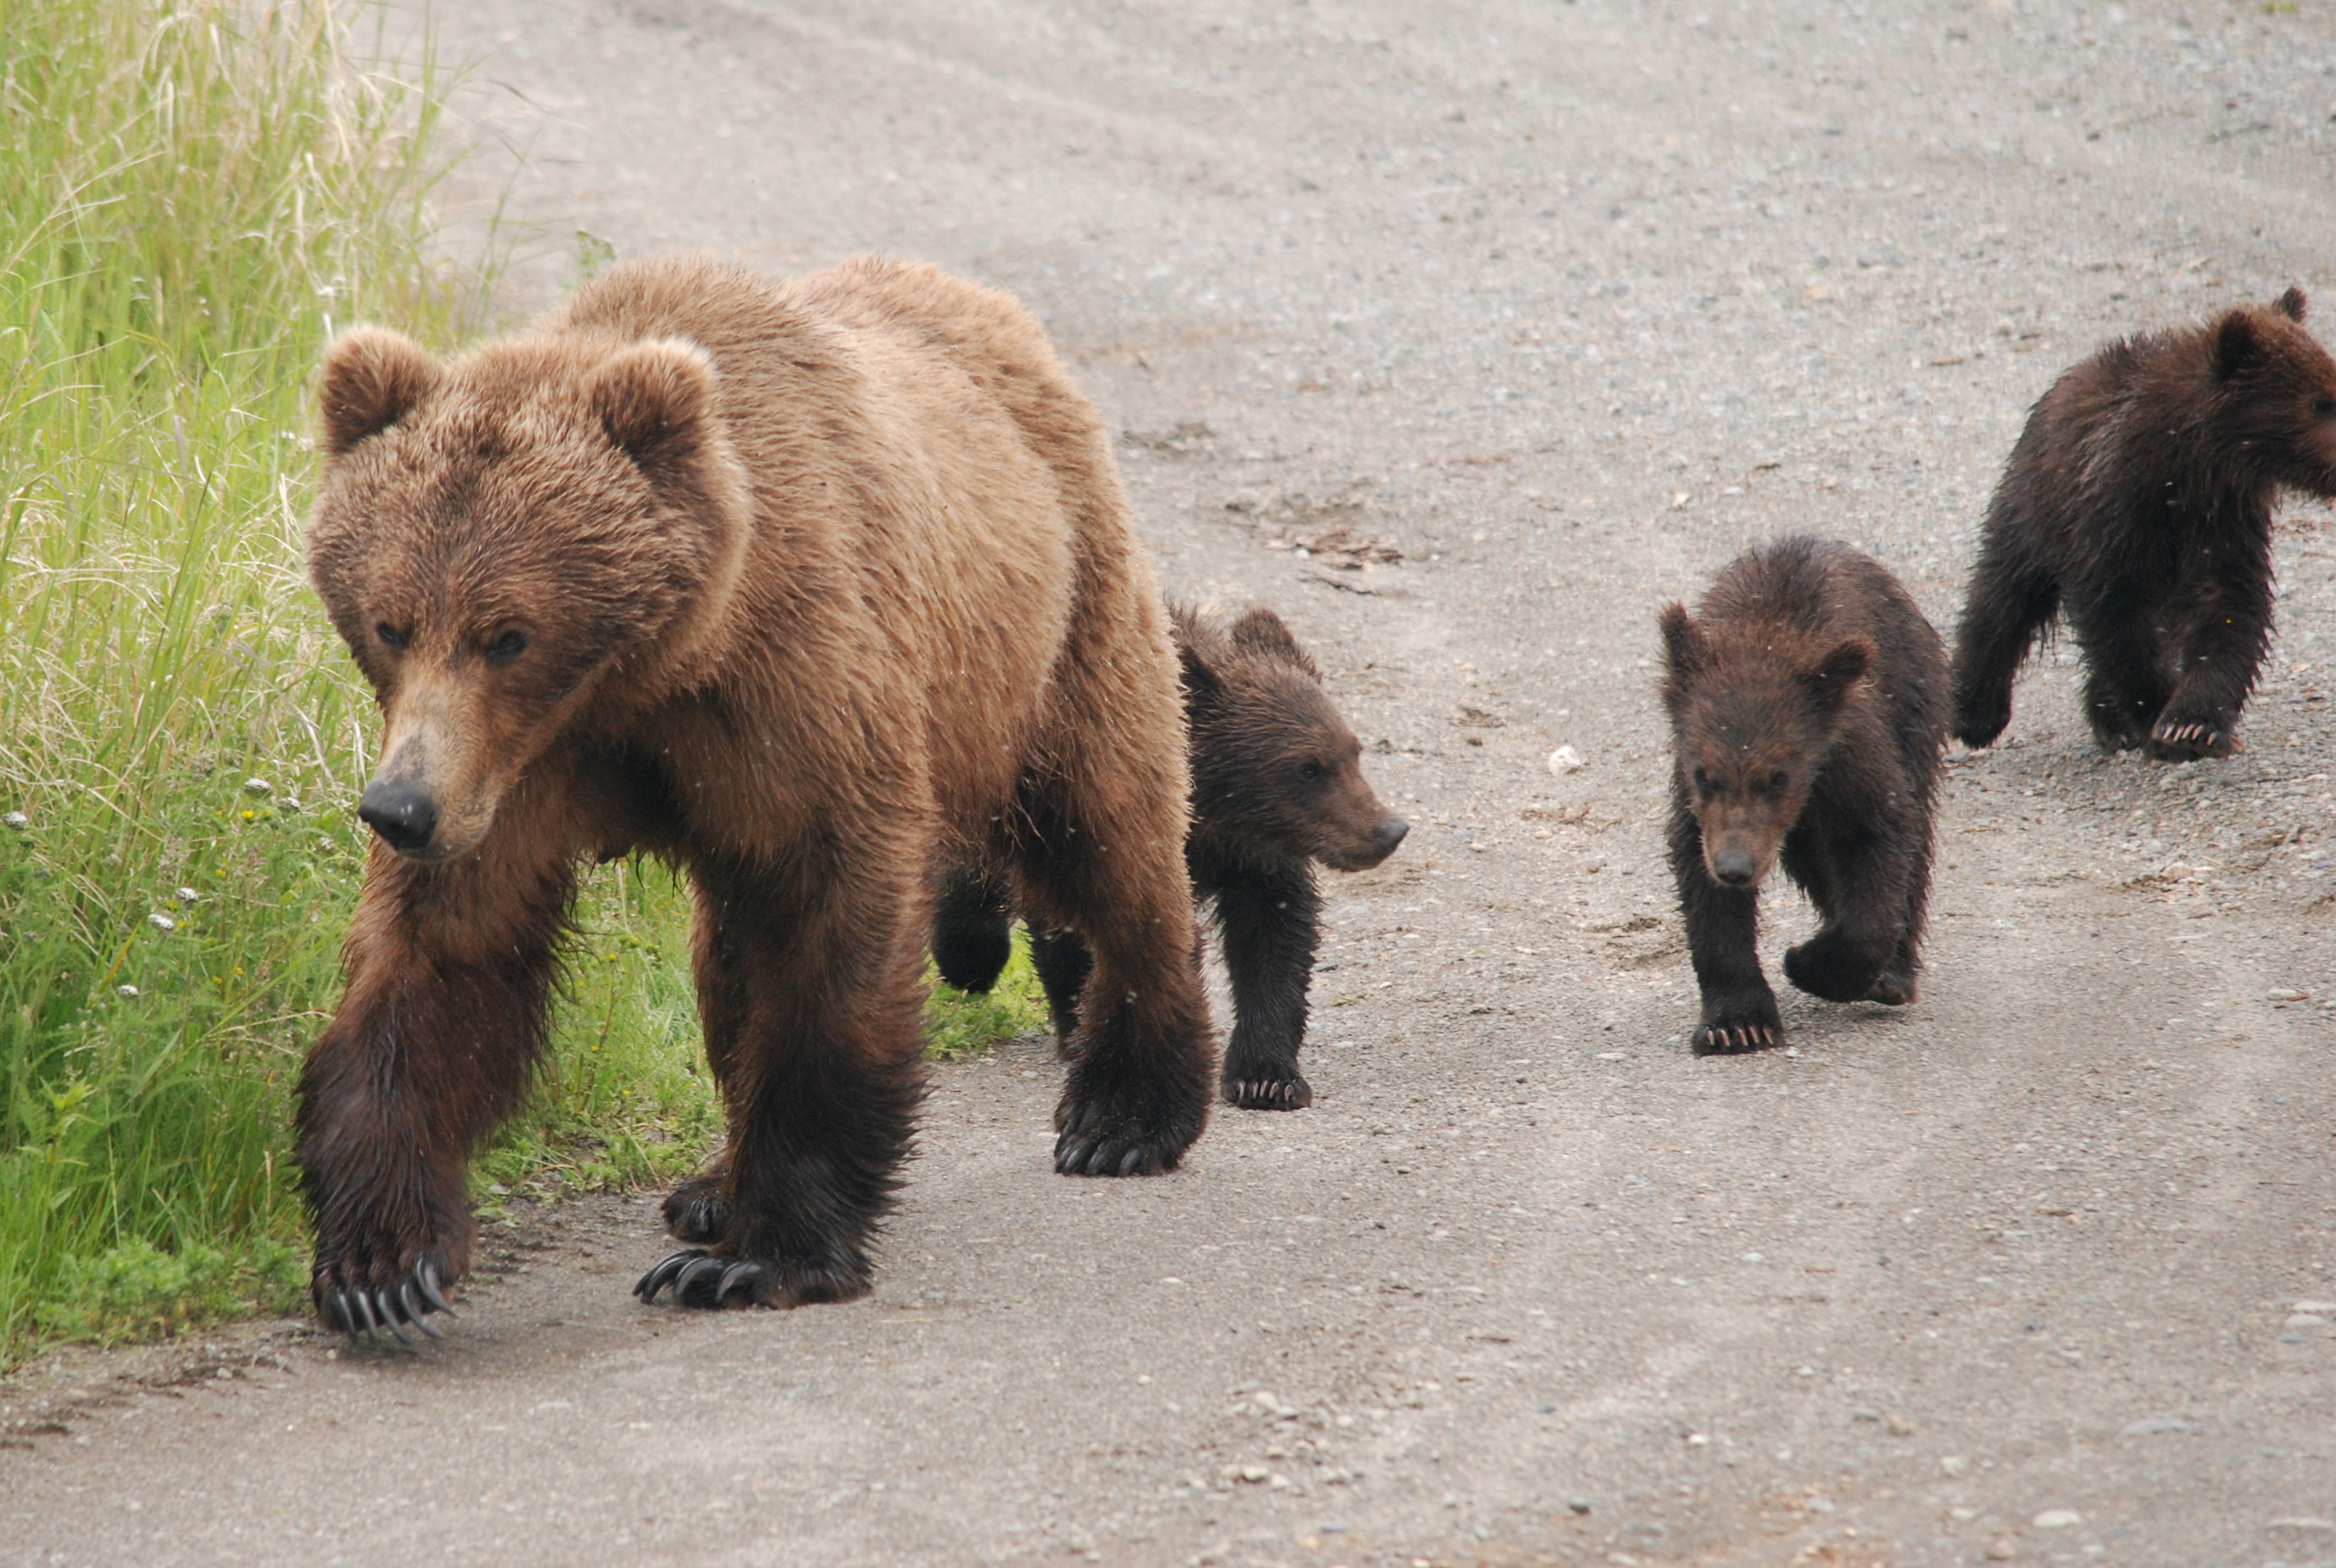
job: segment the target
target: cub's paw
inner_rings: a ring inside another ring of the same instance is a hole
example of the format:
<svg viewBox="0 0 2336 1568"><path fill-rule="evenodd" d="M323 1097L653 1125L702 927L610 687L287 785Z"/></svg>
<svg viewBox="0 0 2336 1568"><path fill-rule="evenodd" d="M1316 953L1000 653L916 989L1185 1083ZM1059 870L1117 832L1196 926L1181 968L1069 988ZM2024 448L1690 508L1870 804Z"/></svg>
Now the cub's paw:
<svg viewBox="0 0 2336 1568"><path fill-rule="evenodd" d="M2162 718L2149 734L2148 755L2155 760L2179 762L2205 758L2227 758L2242 748L2233 727L2221 720Z"/></svg>
<svg viewBox="0 0 2336 1568"><path fill-rule="evenodd" d="M1835 930L1822 931L1807 941L1786 950L1783 963L1788 979L1799 989L1826 1000L1843 1002L1865 999L1878 983L1884 960Z"/></svg>
<svg viewBox="0 0 2336 1568"><path fill-rule="evenodd" d="M2012 711L2009 691L2000 695L1957 694L1954 704L1954 716L1951 729L1954 737L1973 750L1983 749L1993 743L2007 726Z"/></svg>
<svg viewBox="0 0 2336 1568"><path fill-rule="evenodd" d="M1692 1037L1693 1053L1698 1057L1718 1054L1735 1054L1772 1047L1783 1042L1781 1019L1773 994L1764 986L1757 990L1706 999L1704 1017Z"/></svg>
<svg viewBox="0 0 2336 1568"><path fill-rule="evenodd" d="M1223 1101L1240 1108L1271 1111L1292 1111L1311 1106L1313 1096L1309 1082L1294 1069L1264 1067L1239 1074L1228 1071L1221 1086Z"/></svg>
<svg viewBox="0 0 2336 1568"><path fill-rule="evenodd" d="M1914 976L1909 972L1895 969L1884 969L1863 999L1893 1007L1911 1005L1918 998L1918 990Z"/></svg>
<svg viewBox="0 0 2336 1568"><path fill-rule="evenodd" d="M635 1285L633 1294L646 1303L651 1303L669 1287L676 1305L710 1310L732 1305L784 1308L853 1300L867 1293L870 1286L865 1265L813 1263L809 1261L735 1256L703 1248L689 1248L673 1252L652 1268Z"/></svg>
<svg viewBox="0 0 2336 1568"><path fill-rule="evenodd" d="M1159 1174L1173 1169L1205 1125L1208 1100L1206 1081L1174 1073L1144 1076L1101 1070L1092 1054L1073 1062L1056 1115L1056 1167L1059 1174L1119 1176Z"/></svg>
<svg viewBox="0 0 2336 1568"><path fill-rule="evenodd" d="M443 1336L428 1320L431 1313L455 1314L443 1291L452 1276L433 1252L424 1251L401 1279L384 1284L357 1283L345 1278L340 1264L320 1265L312 1281L312 1294L320 1320L329 1328L355 1338L360 1334L377 1339L384 1333L411 1347L414 1341L409 1327L433 1339Z"/></svg>
<svg viewBox="0 0 2336 1568"><path fill-rule="evenodd" d="M726 1228L730 1212L729 1200L715 1176L703 1174L679 1183L662 1203L661 1213L669 1233L681 1242L706 1245L719 1240Z"/></svg>

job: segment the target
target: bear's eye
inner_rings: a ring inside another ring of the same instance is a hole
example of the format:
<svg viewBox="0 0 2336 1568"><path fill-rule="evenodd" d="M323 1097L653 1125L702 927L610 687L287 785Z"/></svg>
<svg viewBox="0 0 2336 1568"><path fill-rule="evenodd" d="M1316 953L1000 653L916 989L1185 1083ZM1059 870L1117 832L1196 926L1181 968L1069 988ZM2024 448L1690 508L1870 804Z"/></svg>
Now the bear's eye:
<svg viewBox="0 0 2336 1568"><path fill-rule="evenodd" d="M1324 770L1319 764L1309 761L1301 765L1299 770L1300 779L1309 783L1319 782L1324 775Z"/></svg>
<svg viewBox="0 0 2336 1568"><path fill-rule="evenodd" d="M1788 784L1788 775L1784 770L1778 770L1772 773L1767 782L1769 789L1773 792L1783 792Z"/></svg>
<svg viewBox="0 0 2336 1568"><path fill-rule="evenodd" d="M395 628L386 621L377 623L375 630L379 641L391 649L403 649L408 643L410 634Z"/></svg>
<svg viewBox="0 0 2336 1568"><path fill-rule="evenodd" d="M517 657L528 646L529 638L524 632L515 629L508 629L495 636L484 648L484 656L489 663L500 665L507 663Z"/></svg>
<svg viewBox="0 0 2336 1568"><path fill-rule="evenodd" d="M2336 395L2321 394L2312 397L2310 406L2312 414L2321 418L2336 416Z"/></svg>
<svg viewBox="0 0 2336 1568"><path fill-rule="evenodd" d="M1695 787L1698 792L1708 794L1712 788L1712 780L1705 768L1698 766L1693 770L1692 778Z"/></svg>

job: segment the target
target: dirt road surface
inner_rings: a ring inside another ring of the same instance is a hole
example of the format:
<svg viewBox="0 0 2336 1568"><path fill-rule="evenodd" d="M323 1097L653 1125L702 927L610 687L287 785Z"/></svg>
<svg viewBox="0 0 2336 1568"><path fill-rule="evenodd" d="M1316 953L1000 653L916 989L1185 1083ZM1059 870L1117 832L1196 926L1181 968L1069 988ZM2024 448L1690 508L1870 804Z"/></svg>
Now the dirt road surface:
<svg viewBox="0 0 2336 1568"><path fill-rule="evenodd" d="M1113 425L1145 533L1174 592L1278 607L1320 654L1384 794L1419 825L1386 868L1336 882L1302 1114L1222 1113L1176 1175L1115 1183L1049 1174L1056 1066L1036 1040L941 1070L874 1298L845 1308L702 1317L635 1304L628 1285L660 1252L652 1195L579 1202L497 1232L449 1341L415 1354L353 1350L286 1327L139 1358L56 1361L15 1386L0 1474L0 1561L28 1563L1043 1563L2325 1564L2336 1561L2336 1286L2331 1260L2331 653L2336 653L2336 550L2322 508L2291 507L2281 532L2281 641L2235 762L2167 767L2093 753L2063 650L2030 672L2006 742L1952 768L1923 998L1904 1012L1786 998L1790 1051L1694 1060L1692 988L1659 842L1666 746L1652 691L1654 614L1752 540L1804 529L1865 544L1949 624L1988 490L2032 398L2106 336L2303 284L2336 312L2336 24L2322 3L1485 4L477 0L446 17L446 52L482 62L463 109L490 154L526 149L509 210L538 237L514 287L533 302L574 281L582 231L623 257L703 247L783 273L871 248L935 260L1016 292L1044 318ZM1399 564L1285 547L1336 530L1399 550ZM1768 963L1810 915L1774 893Z"/></svg>

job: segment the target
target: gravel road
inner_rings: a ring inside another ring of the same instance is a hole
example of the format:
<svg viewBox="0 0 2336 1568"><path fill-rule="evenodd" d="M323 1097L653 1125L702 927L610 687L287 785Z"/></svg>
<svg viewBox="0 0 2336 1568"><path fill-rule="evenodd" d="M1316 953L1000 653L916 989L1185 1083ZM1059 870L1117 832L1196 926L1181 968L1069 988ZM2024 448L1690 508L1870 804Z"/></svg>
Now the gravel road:
<svg viewBox="0 0 2336 1568"><path fill-rule="evenodd" d="M2336 317L2336 22L2326 3L1493 4L476 0L445 17L447 54L478 57L472 194L501 190L531 238L513 297L536 304L575 279L582 231L623 257L700 247L792 272L869 248L935 260L1016 292L1043 318L1113 425L1145 534L1173 591L1277 607L1319 654L1382 793L1419 824L1387 866L1335 882L1303 1114L1221 1113L1180 1174L1145 1182L1065 1181L1048 1172L1056 1066L1035 1039L941 1070L874 1298L849 1307L698 1318L636 1305L628 1286L660 1253L651 1195L579 1201L497 1232L448 1342L412 1354L348 1349L287 1325L134 1356L56 1359L0 1395L0 1561L28 1563L1226 1564L2326 1564L2336 1561L2336 1283L2330 1276L2336 913L2329 869L2336 535L2316 505L2282 520L2281 640L2234 762L2165 767L2090 750L2065 648L2030 671L2007 741L1952 766L1922 1001L1904 1012L1784 998L1791 1050L1695 1060L1693 989L1660 846L1667 745L1653 694L1654 616L1752 540L1808 529L1878 552L1948 625L1988 491L2031 400L2106 336L2303 285ZM1769 966L1811 916L1773 893ZM1291 545L1387 543L1400 563Z"/></svg>

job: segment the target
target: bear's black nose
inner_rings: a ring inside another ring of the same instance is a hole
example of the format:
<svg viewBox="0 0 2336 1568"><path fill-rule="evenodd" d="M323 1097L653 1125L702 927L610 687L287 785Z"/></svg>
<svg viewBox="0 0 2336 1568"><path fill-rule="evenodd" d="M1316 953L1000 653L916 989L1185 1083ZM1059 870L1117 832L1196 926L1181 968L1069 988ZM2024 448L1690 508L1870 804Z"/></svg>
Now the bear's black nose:
<svg viewBox="0 0 2336 1568"><path fill-rule="evenodd" d="M1389 816L1377 823L1371 833L1376 847L1382 857L1392 853L1407 834L1409 825L1406 820L1399 816Z"/></svg>
<svg viewBox="0 0 2336 1568"><path fill-rule="evenodd" d="M423 789L403 780L376 780L368 784L361 799L358 814L372 828L394 849L409 852L424 847L433 835L439 814L435 803Z"/></svg>
<svg viewBox="0 0 2336 1568"><path fill-rule="evenodd" d="M1720 850L1712 856L1711 868L1718 880L1728 886L1745 887L1753 883L1757 868L1756 859L1747 851Z"/></svg>

